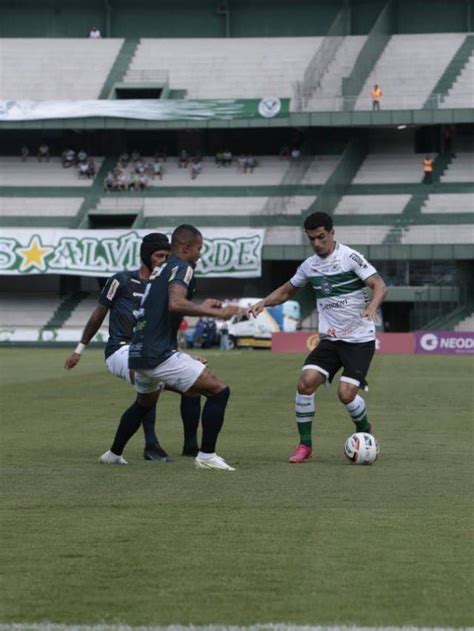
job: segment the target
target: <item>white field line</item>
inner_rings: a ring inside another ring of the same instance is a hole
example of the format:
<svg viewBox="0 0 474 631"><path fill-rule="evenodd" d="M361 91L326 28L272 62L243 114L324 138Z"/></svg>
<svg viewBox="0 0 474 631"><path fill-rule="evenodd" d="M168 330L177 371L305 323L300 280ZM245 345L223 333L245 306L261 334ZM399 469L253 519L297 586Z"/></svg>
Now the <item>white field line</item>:
<svg viewBox="0 0 474 631"><path fill-rule="evenodd" d="M277 623L257 624L249 626L227 625L220 625L216 624L199 626L189 625L145 626L131 626L123 624L101 624L87 625L40 623L13 623L11 624L0 624L0 631L474 631L474 627L417 627L413 626L397 627L363 627L355 625L349 626L331 626L301 625Z"/></svg>

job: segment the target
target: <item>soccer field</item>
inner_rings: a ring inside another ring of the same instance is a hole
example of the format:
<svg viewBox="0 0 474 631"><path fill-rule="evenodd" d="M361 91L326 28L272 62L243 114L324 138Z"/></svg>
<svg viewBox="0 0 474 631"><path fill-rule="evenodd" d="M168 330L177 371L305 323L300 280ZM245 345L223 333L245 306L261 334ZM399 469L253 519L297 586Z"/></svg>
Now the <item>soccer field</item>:
<svg viewBox="0 0 474 631"><path fill-rule="evenodd" d="M464 357L376 356L369 377L371 390L366 396L370 419L382 452L373 467L358 467L346 463L341 449L353 426L333 387L317 395L316 458L302 465L288 465L287 459L297 441L293 409L294 390L303 356L251 351L208 352L209 365L231 385L232 394L218 452L238 469L234 472L195 471L192 460L179 457L182 435L177 395L165 393L158 406L158 431L161 442L177 460L171 464L145 462L142 457L143 437L138 433L126 451L128 467L100 466L96 458L110 446L119 415L134 397L131 387L107 374L100 350L87 350L75 371L63 371L66 349L1 349L2 470L1 623L45 621L70 624L121 623L134 625L291 623L319 625L414 626L469 626L473 623L472 506L472 461L473 361Z"/></svg>

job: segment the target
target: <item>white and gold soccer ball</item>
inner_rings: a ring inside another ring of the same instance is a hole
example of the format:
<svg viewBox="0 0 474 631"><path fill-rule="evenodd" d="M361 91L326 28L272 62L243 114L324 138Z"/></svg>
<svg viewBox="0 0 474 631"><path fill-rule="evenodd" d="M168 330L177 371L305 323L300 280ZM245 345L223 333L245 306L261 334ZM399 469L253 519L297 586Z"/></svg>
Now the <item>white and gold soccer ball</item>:
<svg viewBox="0 0 474 631"><path fill-rule="evenodd" d="M374 436L365 432L359 432L351 435L346 441L344 447L344 453L347 459L354 464L365 465L372 465L376 460L379 453L379 446Z"/></svg>

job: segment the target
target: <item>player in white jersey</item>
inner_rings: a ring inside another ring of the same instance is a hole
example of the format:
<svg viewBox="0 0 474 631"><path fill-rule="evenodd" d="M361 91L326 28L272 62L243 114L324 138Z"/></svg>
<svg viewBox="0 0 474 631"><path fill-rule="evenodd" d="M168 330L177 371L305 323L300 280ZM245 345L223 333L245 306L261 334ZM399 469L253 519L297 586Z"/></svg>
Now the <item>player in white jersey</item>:
<svg viewBox="0 0 474 631"><path fill-rule="evenodd" d="M385 298L387 290L383 281L373 266L358 252L336 241L332 218L326 213L318 212L308 216L304 223L305 232L315 253L301 264L293 277L251 308L249 312L256 317L265 307L280 304L291 298L302 287L310 283L315 292L318 317L319 343L306 359L298 382L295 403L295 414L300 440L288 462L300 464L312 456L312 424L315 414L315 392L321 384L329 385L338 371L343 368L338 387L339 400L344 404L358 431L370 431L365 401L358 393L359 388L366 388L365 380L375 349L375 323L377 310ZM367 287L373 291L369 299Z"/></svg>

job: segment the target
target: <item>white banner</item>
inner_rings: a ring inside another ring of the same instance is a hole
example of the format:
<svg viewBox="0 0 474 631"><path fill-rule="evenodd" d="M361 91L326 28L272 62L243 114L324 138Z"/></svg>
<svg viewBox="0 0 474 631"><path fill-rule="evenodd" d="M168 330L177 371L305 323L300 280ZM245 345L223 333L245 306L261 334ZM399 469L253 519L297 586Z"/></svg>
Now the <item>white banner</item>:
<svg viewBox="0 0 474 631"><path fill-rule="evenodd" d="M0 100L0 121L19 121L82 118L92 117L121 118L156 121L229 119L240 118L270 118L287 116L289 111L289 99L280 99L276 97L267 97L260 99L223 99L194 101L190 100L142 99L70 101L66 100L37 101L31 100Z"/></svg>
<svg viewBox="0 0 474 631"><path fill-rule="evenodd" d="M0 274L8 275L43 274L60 274L84 276L105 277L120 271L137 269L140 264L140 244L143 237L151 232L162 232L171 236L171 230L158 228L141 230L82 230L13 228L0 230ZM201 257L196 270L198 277L257 278L261 276L261 261L265 230L250 228L206 228L202 230L204 241Z"/></svg>

